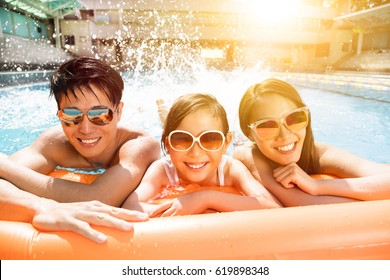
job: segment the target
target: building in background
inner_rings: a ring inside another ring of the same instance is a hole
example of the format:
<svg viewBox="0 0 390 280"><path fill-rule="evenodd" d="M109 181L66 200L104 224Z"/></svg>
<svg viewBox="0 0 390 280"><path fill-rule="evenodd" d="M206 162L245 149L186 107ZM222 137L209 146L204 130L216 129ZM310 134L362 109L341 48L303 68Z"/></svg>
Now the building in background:
<svg viewBox="0 0 390 280"><path fill-rule="evenodd" d="M7 0L1 5L2 42L0 46L0 60L11 66L13 60L34 61L28 57L31 52L37 61L37 53L22 44L22 49L28 48L29 54L11 55L15 50L15 45L21 45L21 41L34 42L41 42L45 45L56 46L58 51L48 55L48 50L42 52L45 59L56 57L57 61L64 60L69 55L82 55L98 57L121 69L147 71L152 69L184 67L188 63L203 61L214 67L229 68L238 66L251 67L258 65L277 71L303 71L318 72L337 69L350 70L390 71L390 5L383 1L371 1L372 8L367 1L319 0L276 0L272 1L258 0L173 0L155 1L113 0L109 1L91 0L69 1L33 1L41 3L35 7L38 13L16 4L33 2ZM40 6L41 10L46 18L38 14ZM10 42L16 42L12 48ZM41 43L38 49L44 48Z"/></svg>

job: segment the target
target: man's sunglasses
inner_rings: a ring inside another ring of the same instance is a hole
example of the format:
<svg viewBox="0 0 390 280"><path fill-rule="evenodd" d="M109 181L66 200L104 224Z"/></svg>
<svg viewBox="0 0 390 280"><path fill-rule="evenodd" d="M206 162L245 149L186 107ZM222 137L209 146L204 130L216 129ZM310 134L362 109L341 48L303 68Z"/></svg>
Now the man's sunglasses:
<svg viewBox="0 0 390 280"><path fill-rule="evenodd" d="M109 108L105 106L95 106L87 111L86 113L76 108L65 108L58 110L57 115L59 117L60 121L69 126L77 125L82 122L84 116L88 116L87 117L89 121L96 125L107 125L112 121L113 117L113 111Z"/></svg>
<svg viewBox="0 0 390 280"><path fill-rule="evenodd" d="M193 146L196 141L202 149L206 151L216 151L220 150L223 146L225 142L225 136L222 132L217 130L213 130L205 131L197 137L194 136L190 133L186 131L180 130L175 130L170 133L168 137L168 141L170 146L173 150L183 152L181 151L186 151L190 150Z"/></svg>
<svg viewBox="0 0 390 280"><path fill-rule="evenodd" d="M280 130L282 123L289 130L292 132L297 132L303 129L308 125L310 111L307 107L302 107L294 110L285 114L280 118L269 118L261 119L249 125L255 135L261 140L271 140L275 138L279 135Z"/></svg>

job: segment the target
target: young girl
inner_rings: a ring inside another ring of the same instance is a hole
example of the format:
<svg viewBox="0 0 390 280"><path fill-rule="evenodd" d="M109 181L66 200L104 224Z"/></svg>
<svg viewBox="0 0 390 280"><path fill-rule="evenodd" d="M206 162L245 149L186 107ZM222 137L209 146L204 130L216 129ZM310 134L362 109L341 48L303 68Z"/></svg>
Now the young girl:
<svg viewBox="0 0 390 280"><path fill-rule="evenodd" d="M253 143L249 146L242 146L235 149L233 157L243 162L260 182L285 206L291 206L352 201L357 200L390 199L390 165L378 164L361 158L346 151L327 145L314 142L311 126L310 112L295 89L289 84L283 81L275 79L269 79L258 84L252 85L245 93L241 100L239 110L239 117L241 130ZM335 175L338 179L317 180L310 176L317 173Z"/></svg>
<svg viewBox="0 0 390 280"><path fill-rule="evenodd" d="M153 163L146 172L138 188L131 194L122 207L146 212L152 216L170 216L202 213L212 211L225 212L230 211L280 207L278 203L258 181L251 175L246 167L239 161L224 155L232 139L225 110L213 96L205 94L187 94L177 99L172 106L166 118L161 143L163 150L167 155Z"/></svg>

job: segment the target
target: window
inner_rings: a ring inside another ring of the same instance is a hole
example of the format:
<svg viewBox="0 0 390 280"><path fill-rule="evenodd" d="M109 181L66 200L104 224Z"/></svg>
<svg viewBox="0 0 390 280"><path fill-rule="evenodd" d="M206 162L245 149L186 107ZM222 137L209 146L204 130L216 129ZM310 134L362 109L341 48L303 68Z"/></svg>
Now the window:
<svg viewBox="0 0 390 280"><path fill-rule="evenodd" d="M68 45L75 45L75 36L73 35L66 35L64 36L65 44Z"/></svg>
<svg viewBox="0 0 390 280"><path fill-rule="evenodd" d="M315 56L318 57L325 57L329 55L329 50L330 46L329 43L322 43L324 44L320 44L316 45Z"/></svg>

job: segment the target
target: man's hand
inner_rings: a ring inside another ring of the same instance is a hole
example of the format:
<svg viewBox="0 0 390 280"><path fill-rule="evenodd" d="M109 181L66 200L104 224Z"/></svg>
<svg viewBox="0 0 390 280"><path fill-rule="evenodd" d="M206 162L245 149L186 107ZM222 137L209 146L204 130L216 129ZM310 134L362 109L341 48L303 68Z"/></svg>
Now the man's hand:
<svg viewBox="0 0 390 280"><path fill-rule="evenodd" d="M130 222L140 222L148 220L148 215L137 211L133 211L120 208L112 207L97 201L69 203L60 203L46 199L45 202L38 207L32 221L33 226L42 231L57 231L59 230L72 231L81 235L95 242L100 243L106 242L107 238L104 234L93 229L90 225L104 226L118 229L124 231L128 231L133 230L133 224Z"/></svg>

